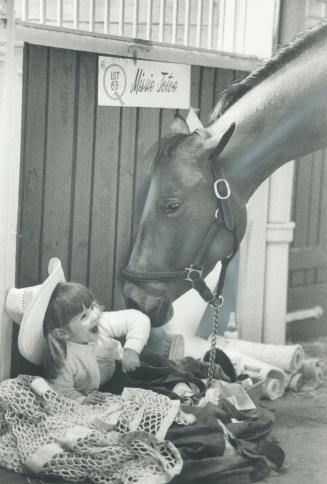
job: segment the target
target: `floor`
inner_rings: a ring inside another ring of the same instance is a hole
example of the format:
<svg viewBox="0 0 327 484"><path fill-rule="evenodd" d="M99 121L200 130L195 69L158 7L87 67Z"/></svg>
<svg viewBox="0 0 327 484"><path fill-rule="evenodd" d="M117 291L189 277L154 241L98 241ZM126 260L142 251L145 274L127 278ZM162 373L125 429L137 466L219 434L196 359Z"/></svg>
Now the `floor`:
<svg viewBox="0 0 327 484"><path fill-rule="evenodd" d="M279 442L286 454L286 459L283 474L270 476L265 482L273 484L327 484L327 478L327 360L327 337L313 343L307 343L303 345L307 355L319 358L324 371L325 379L321 387L315 391L304 393L288 393L280 399L274 402L262 402L264 406L273 411L276 418L276 422L272 434Z"/></svg>
<svg viewBox="0 0 327 484"><path fill-rule="evenodd" d="M284 468L281 474L274 473L262 482L269 484L327 484L327 337L317 342L304 345L307 356L314 356L319 358L323 367L326 378L323 384L319 389L306 393L288 393L278 400L272 402L268 401L261 401L262 405L274 413L276 420L272 433L286 453L286 459ZM42 481L25 477L0 469L0 484L44 484ZM57 484L62 483L56 480Z"/></svg>

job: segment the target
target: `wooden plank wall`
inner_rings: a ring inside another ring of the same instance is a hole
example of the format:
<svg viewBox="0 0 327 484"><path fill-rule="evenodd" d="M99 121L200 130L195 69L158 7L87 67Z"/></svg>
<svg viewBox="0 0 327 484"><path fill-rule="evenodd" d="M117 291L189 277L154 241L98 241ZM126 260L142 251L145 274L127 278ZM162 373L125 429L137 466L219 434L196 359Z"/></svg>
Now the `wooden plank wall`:
<svg viewBox="0 0 327 484"><path fill-rule="evenodd" d="M67 279L77 281L87 285L93 290L97 298L107 309L124 308L121 286L121 270L126 265L143 206L146 175L144 156L153 143L169 132L169 127L174 115L174 110L161 109L97 107L97 54L26 45L24 55L24 100L20 194L20 206L17 271L17 288L37 284L46 277L48 260L55 255L61 259ZM200 108L200 116L204 125L220 92L242 73L211 68L192 66L192 106ZM13 345L13 375L24 371L33 372L33 368L18 355L16 330Z"/></svg>
<svg viewBox="0 0 327 484"><path fill-rule="evenodd" d="M294 240L290 250L289 290L288 299L288 311L310 308L320 304L326 312L317 325L313 322L304 326L294 323L291 332L295 335L301 332L304 337L317 336L321 334L327 334L327 204L327 150L319 150L298 160L295 165L295 173L293 211L293 219L296 223Z"/></svg>

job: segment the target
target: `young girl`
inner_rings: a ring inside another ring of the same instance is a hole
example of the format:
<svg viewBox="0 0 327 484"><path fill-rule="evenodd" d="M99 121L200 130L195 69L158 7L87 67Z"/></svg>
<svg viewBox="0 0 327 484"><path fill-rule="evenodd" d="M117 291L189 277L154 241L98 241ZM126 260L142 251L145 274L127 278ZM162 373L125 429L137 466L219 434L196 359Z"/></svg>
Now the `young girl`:
<svg viewBox="0 0 327 484"><path fill-rule="evenodd" d="M147 341L150 330L150 325L148 317L136 310L125 310L113 312L103 312L88 289L80 284L63 282L55 287L45 314L43 327L47 346L44 359L45 375L55 390L68 397L86 404L92 404L104 400L104 393L97 392L98 388L112 378L116 368L116 360L121 360L123 372L130 372L140 366L139 354ZM126 337L126 342L123 349L118 341L113 338Z"/></svg>
<svg viewBox="0 0 327 484"><path fill-rule="evenodd" d="M101 385L108 382L116 373L116 379L120 379L120 374L116 370L116 361L121 360L117 366L124 372L131 372L140 366L139 355L147 341L150 333L150 322L148 317L139 311L133 310L125 310L109 312L103 312L88 289L84 286L77 283L67 283L59 258L51 258L48 267L48 276L40 285L17 289L11 288L6 299L6 312L19 325L18 346L21 354L30 362L36 365L44 365L45 375L54 389L65 396L87 404L93 404L103 400L105 396L97 391ZM116 338L125 337L124 350Z"/></svg>

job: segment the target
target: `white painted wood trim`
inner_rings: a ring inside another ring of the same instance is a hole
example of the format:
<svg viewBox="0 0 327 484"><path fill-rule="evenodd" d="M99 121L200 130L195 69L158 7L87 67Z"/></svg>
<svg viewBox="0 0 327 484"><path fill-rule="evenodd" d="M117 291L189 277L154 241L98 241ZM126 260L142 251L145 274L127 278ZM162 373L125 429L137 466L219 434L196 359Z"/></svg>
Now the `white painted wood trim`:
<svg viewBox="0 0 327 484"><path fill-rule="evenodd" d="M184 46L187 46L189 43L190 23L190 0L185 0L184 11Z"/></svg>
<svg viewBox="0 0 327 484"><path fill-rule="evenodd" d="M248 203L248 223L246 233L240 247L240 259L238 283L236 313L236 318L240 326L239 330L241 338L252 341L262 342L263 336L263 325L265 277L266 255L266 230L268 210L269 190L269 180L266 180L257 190Z"/></svg>
<svg viewBox="0 0 327 484"><path fill-rule="evenodd" d="M150 40L151 36L152 28L152 9L153 5L152 4L152 0L147 0L147 5L146 24L146 37L145 35L146 40Z"/></svg>
<svg viewBox="0 0 327 484"><path fill-rule="evenodd" d="M125 57L134 57L135 52L138 58L170 62L238 70L250 71L261 65L261 61L255 57L248 57L232 54L228 54L210 51L206 49L198 49L182 46L174 46L170 44L157 43L143 40L139 40L83 31L76 31L62 27L51 26L33 25L22 22L16 22L16 40L19 42L27 42L33 44L61 48L68 48L73 50L100 53L104 55L115 55Z"/></svg>
<svg viewBox="0 0 327 484"><path fill-rule="evenodd" d="M236 317L240 324L240 337L247 340L284 345L286 337L286 328L288 277L289 245L293 239L295 224L291 220L291 210L294 167L294 163L290 162L279 169L255 192L248 205L248 226L246 234L241 246Z"/></svg>
<svg viewBox="0 0 327 484"><path fill-rule="evenodd" d="M283 166L272 175L270 180L268 210L267 237L265 279L263 326L263 342L267 343L284 344L286 340L286 327L289 263L289 246L293 239L294 233L295 223L291 221L291 213L292 195L294 171L294 162L290 162Z"/></svg>
<svg viewBox="0 0 327 484"><path fill-rule="evenodd" d="M0 105L1 117L7 121L0 124L0 249L0 372L0 381L10 376L11 358L12 325L4 311L5 298L9 289L15 285L17 225L18 213L21 131L22 89L22 56L23 52L22 45L16 45L14 41L15 37L14 14L12 2L8 2L8 21L6 31L6 53L5 62L1 68L5 70L2 80Z"/></svg>

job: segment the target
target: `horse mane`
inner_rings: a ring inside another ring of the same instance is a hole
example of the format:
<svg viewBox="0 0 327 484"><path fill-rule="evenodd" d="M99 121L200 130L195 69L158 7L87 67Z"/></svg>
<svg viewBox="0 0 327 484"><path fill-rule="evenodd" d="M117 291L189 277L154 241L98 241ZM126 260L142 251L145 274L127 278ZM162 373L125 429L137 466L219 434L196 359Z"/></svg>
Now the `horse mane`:
<svg viewBox="0 0 327 484"><path fill-rule="evenodd" d="M242 80L234 83L222 92L218 101L210 117L209 122L212 123L221 116L224 112L249 91L277 71L286 64L300 55L305 50L312 47L315 43L321 40L327 33L327 23L321 23L307 30L297 36L288 44L282 47L269 59L261 66L252 72Z"/></svg>

